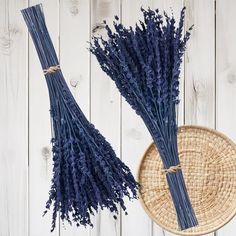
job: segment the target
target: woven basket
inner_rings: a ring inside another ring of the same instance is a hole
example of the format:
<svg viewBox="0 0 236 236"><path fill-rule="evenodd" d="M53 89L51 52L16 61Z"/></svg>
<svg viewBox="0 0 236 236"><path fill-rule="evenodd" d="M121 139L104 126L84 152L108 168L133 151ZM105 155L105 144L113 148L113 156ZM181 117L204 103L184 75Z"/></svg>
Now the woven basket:
<svg viewBox="0 0 236 236"><path fill-rule="evenodd" d="M178 137L178 145L180 160L188 191L190 198L198 220L199 226L182 231L178 228L175 211L173 206L161 160L154 144L150 145L142 158L138 175L139 183L141 184L140 195L141 202L146 212L152 219L156 223L166 230L179 235L203 235L217 230L231 220L236 213L236 145L225 136L218 132L207 128L196 126L183 126L179 128Z"/></svg>

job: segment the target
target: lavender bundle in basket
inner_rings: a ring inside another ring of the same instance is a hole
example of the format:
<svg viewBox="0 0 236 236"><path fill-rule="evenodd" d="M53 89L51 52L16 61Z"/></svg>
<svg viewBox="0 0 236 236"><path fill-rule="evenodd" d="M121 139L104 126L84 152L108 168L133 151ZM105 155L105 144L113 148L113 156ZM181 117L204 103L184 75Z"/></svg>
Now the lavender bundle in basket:
<svg viewBox="0 0 236 236"><path fill-rule="evenodd" d="M179 103L179 85L180 67L187 42L190 36L189 30L183 35L183 29L185 13L185 8L183 8L180 15L180 19L178 27L173 16L169 17L165 12L163 17L158 10L154 11L150 9L146 10L142 9L144 20L132 27L127 28L120 24L118 17L115 17L114 27L115 31L114 33L106 23L107 40L100 37L94 37L91 45L90 50L96 57L102 69L115 83L121 94L136 112L142 118L152 137L160 154L166 174L167 181L176 211L179 227L183 230L197 225L197 220L187 192L179 159L177 145L177 107Z"/></svg>
<svg viewBox="0 0 236 236"><path fill-rule="evenodd" d="M92 225L90 216L100 208L107 208L113 213L115 218L119 210L119 205L124 210L126 210L123 199L126 195L129 199L137 198L137 193L138 185L132 175L129 168L117 157L111 146L99 132L86 118L73 97L67 85L60 68L58 59L46 26L44 16L41 5L37 5L21 11L27 25L36 49L43 69L49 91L52 128L53 171L53 175L51 189L49 193L49 199L46 204L47 211L51 206L53 207L52 226L52 232L56 225L57 214L62 220L66 220L70 223L75 222L77 226L82 225Z"/></svg>

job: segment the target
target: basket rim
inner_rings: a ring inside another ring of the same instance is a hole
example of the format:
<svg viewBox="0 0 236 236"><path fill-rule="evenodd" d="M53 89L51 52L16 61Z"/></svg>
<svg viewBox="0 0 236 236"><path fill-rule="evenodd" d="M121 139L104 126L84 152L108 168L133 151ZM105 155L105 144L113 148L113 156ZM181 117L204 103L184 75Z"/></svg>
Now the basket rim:
<svg viewBox="0 0 236 236"><path fill-rule="evenodd" d="M146 213L151 219L153 221L159 226L168 232L183 236L199 236L211 233L217 231L231 221L236 214L236 207L234 210L225 220L225 221L215 227L212 227L211 229L199 232L179 231L167 227L160 223L155 220L155 216L150 212L143 199L139 189L139 200L141 204L141 205ZM182 125L178 127L178 132L183 129L195 129L209 131L207 132L213 133L220 137L221 137L231 144L236 150L236 143L235 143L228 137L222 133L217 130L203 126L197 125ZM155 145L153 141L146 149L140 161L138 168L137 175L137 179L139 183L142 164L150 148L154 145Z"/></svg>

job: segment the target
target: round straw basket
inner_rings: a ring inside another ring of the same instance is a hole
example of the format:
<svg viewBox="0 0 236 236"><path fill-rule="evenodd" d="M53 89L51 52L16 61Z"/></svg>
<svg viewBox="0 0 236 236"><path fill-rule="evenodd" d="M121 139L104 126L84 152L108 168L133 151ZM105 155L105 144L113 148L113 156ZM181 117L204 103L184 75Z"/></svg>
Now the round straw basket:
<svg viewBox="0 0 236 236"><path fill-rule="evenodd" d="M141 186L140 191L140 197L142 205L147 213L152 219L156 223L166 230L179 235L203 235L217 230L231 220L236 213L236 145L225 136L218 132L207 128L196 126L183 126L179 128L178 137L178 148L181 165L190 198L198 220L199 226L182 231L178 228L175 211L172 202L162 165L159 155L154 144L150 145L142 158L138 175L139 182Z"/></svg>

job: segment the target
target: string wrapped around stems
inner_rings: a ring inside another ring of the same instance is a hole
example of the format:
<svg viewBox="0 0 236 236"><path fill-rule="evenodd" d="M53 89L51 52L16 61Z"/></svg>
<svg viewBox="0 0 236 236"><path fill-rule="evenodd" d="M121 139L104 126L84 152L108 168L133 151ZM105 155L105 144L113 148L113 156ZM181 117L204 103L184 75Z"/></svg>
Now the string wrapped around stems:
<svg viewBox="0 0 236 236"><path fill-rule="evenodd" d="M113 214L116 219L120 205L123 210L126 210L123 199L126 195L129 199L137 199L138 185L129 169L116 155L111 146L99 132L85 117L72 95L63 76L55 51L45 23L45 20L41 5L37 5L23 10L22 11L23 16L29 30L40 60L46 80L48 88L50 101L50 109L52 128L53 175L51 189L49 193L49 199L46 204L46 212L53 205L52 226L52 231L55 229L58 212L62 221L66 220L70 223L75 222L77 226L82 225L86 226L88 225L92 226L91 215L99 209L108 208Z"/></svg>
<svg viewBox="0 0 236 236"><path fill-rule="evenodd" d="M158 10L142 9L144 20L131 27L126 28L119 22L119 18L116 15L114 23L114 32L104 21L107 34L107 38L99 37L94 37L91 45L90 50L96 57L102 69L115 83L121 94L136 112L142 118L152 137L160 154L163 164L169 188L177 214L177 220L180 228L183 230L197 225L198 223L187 192L179 159L177 144L177 107L179 103L179 83L180 67L187 42L190 36L189 30L183 35L183 31L185 12L185 7L181 11L179 24L177 28L173 14L170 18L165 12L163 17Z"/></svg>

